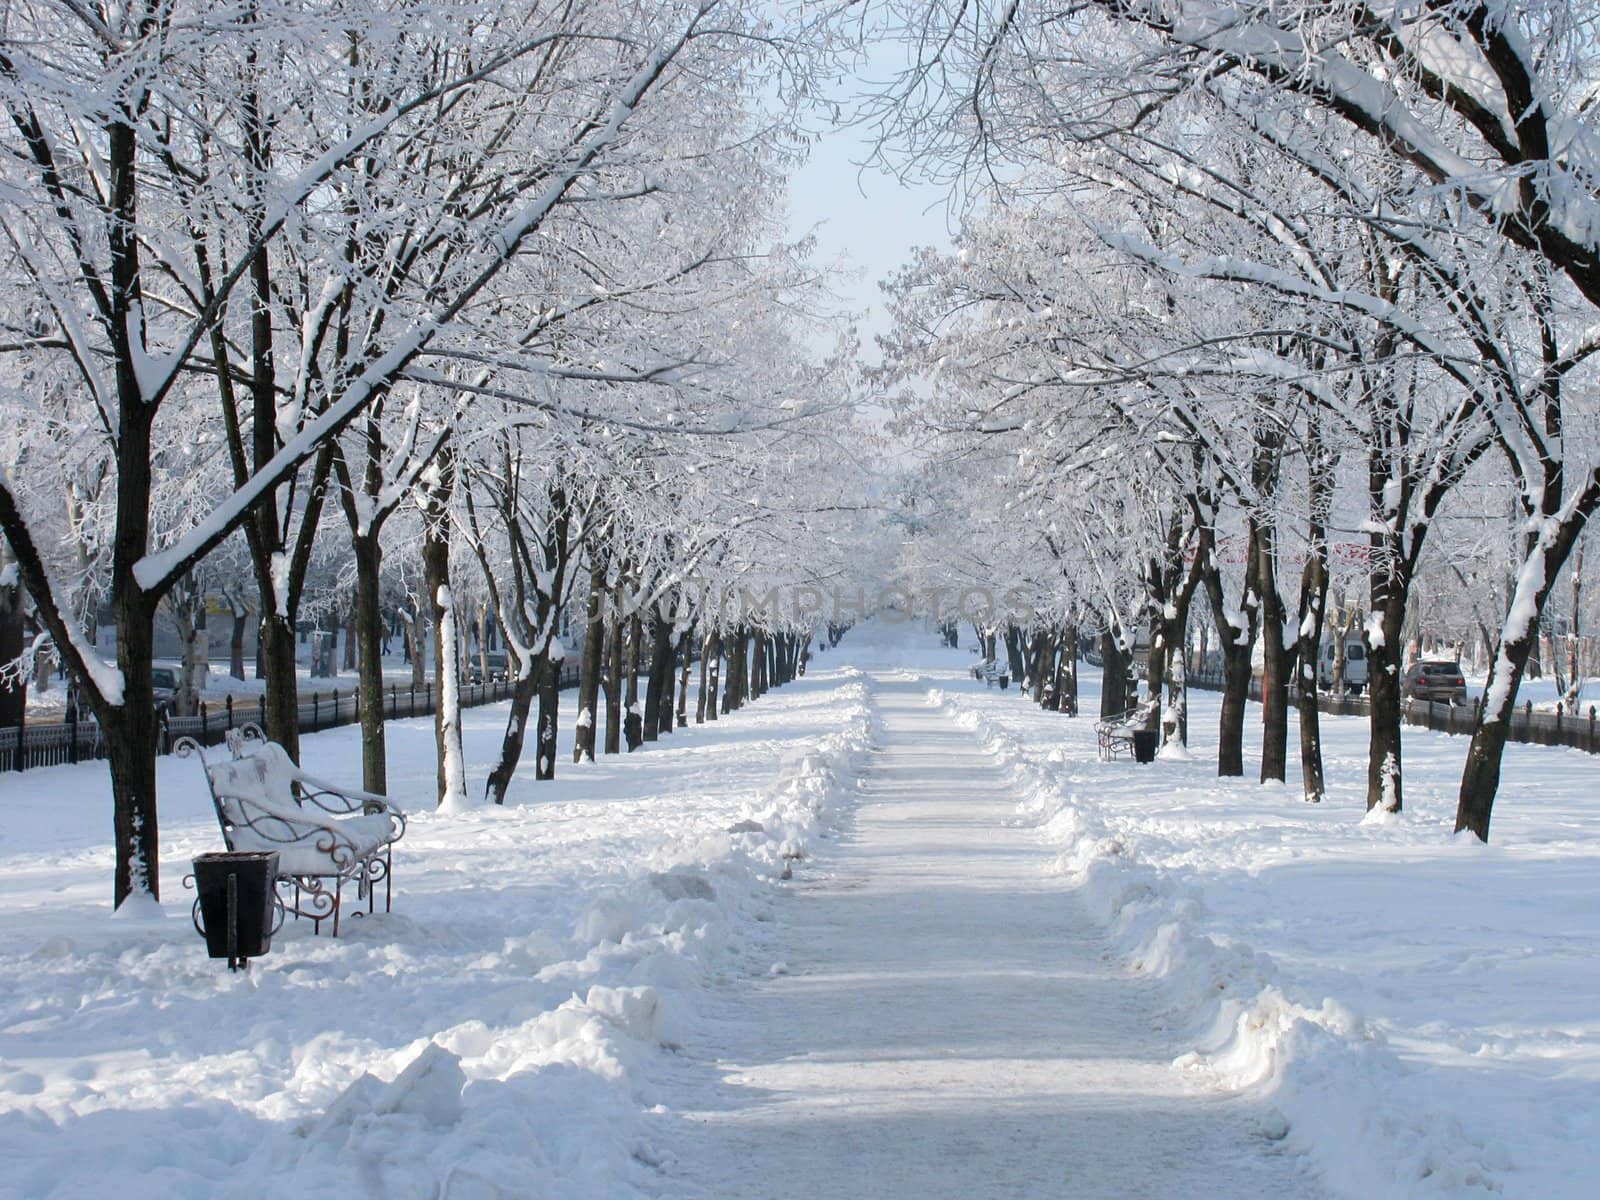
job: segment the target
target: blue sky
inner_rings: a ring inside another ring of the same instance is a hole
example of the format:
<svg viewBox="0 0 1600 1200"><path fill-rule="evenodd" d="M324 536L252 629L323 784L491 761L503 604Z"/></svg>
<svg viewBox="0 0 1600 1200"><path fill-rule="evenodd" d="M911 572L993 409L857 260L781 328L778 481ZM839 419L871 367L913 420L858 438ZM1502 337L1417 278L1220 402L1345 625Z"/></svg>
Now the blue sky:
<svg viewBox="0 0 1600 1200"><path fill-rule="evenodd" d="M818 240L816 259L820 264L843 258L854 268L854 277L840 280L836 287L846 308L867 314L860 324L860 335L871 360L877 359L871 335L888 327L878 282L907 260L914 246L946 247L950 241L946 188L922 184L906 185L883 171L858 166L872 154L872 130L861 127L846 127L827 131L813 149L809 162L790 179L790 234L795 237L814 231ZM840 89L871 87L862 74ZM882 60L868 64L881 70Z"/></svg>

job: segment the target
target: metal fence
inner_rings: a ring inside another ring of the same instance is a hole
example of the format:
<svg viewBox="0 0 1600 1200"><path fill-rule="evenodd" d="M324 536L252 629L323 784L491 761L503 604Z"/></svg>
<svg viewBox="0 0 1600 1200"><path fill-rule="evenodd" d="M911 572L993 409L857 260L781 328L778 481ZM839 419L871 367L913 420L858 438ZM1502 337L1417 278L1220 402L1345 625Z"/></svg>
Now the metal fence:
<svg viewBox="0 0 1600 1200"><path fill-rule="evenodd" d="M68 721L0 729L0 771L12 771L104 758L107 751L97 723L90 719ZM202 701L195 716L165 716L158 737L158 754L165 754L179 737L192 737L203 745L220 744L229 729L248 723L265 724L264 697L237 701L231 696L221 703ZM356 723L360 720L358 692L355 688L314 691L299 703L299 730L305 734ZM384 716L390 720L431 715L436 709L437 689L427 681L419 687L390 684L384 691ZM463 684L460 689L460 707L469 708L509 699L513 689L511 682L497 681L479 684ZM575 663L562 666L558 685L563 689L577 686L579 670Z"/></svg>
<svg viewBox="0 0 1600 1200"><path fill-rule="evenodd" d="M1597 721L1597 707L1592 705L1585 712L1535 711L1530 700L1513 712L1507 739L1520 743L1568 747L1600 755L1600 725ZM1441 701L1407 699L1402 701L1402 719L1405 724L1454 735L1471 735L1476 723L1476 704L1453 704ZM1336 715L1369 716L1371 703L1366 695L1335 696L1318 692L1315 698L1319 711ZM1190 672L1188 678L1189 686L1212 691L1222 691L1221 672ZM1261 679L1252 677L1249 687L1249 698L1256 701L1261 700ZM1289 702L1297 705L1301 699L1298 690L1290 687Z"/></svg>

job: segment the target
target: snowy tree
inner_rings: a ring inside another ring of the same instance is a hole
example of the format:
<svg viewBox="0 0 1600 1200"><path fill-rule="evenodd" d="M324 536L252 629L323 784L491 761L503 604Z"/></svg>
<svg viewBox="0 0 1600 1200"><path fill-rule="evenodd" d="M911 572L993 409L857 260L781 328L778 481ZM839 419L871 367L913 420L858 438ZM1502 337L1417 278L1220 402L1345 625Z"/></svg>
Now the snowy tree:
<svg viewBox="0 0 1600 1200"><path fill-rule="evenodd" d="M72 619L72 595L54 580L19 462L0 485L0 524L64 661L99 719L110 749L118 851L114 897L159 896L150 668L152 619L160 599L235 528L259 521L256 553L270 543L267 626L284 618L294 563L281 522L305 509L284 495L309 460L314 504L335 436L403 377L427 377L461 347L463 318L561 207L582 200L604 164L638 160L629 132L656 93L693 89L775 44L759 13L733 3L635 6L597 1L575 5L518 4L488 20L473 6L441 6L420 26L404 6L342 17L335 37L320 9L146 5L95 10L33 3L10 11L0 99L8 111L4 220L14 356L48 354L79 383L84 414L113 448L115 533L108 585L118 626L118 665L102 664ZM196 378L221 392L223 422L238 420L234 488L214 500L190 533L159 550L150 538L151 465L159 420L174 392ZM399 198L413 182L436 215L417 244L432 263L372 313L382 329L363 328L360 368L345 378L321 374L323 339L340 337L351 291L382 291L384 276L351 259L321 210L350 183L356 196ZM435 161L416 149L444 138L468 161L495 168L465 172L447 195L427 176ZM273 328L283 296L304 318L296 328ZM414 172L362 183L387 167ZM371 46L382 69L367 72Z"/></svg>

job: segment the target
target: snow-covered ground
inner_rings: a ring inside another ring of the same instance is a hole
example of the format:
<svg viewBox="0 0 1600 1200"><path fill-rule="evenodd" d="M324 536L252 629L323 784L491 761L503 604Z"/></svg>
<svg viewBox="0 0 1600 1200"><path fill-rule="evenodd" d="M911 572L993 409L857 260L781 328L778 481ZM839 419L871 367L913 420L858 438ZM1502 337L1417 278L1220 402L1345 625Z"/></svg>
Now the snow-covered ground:
<svg viewBox="0 0 1600 1200"><path fill-rule="evenodd" d="M391 794L415 815L396 856L396 911L352 923L337 942L292 923L246 974L205 959L179 881L190 856L219 842L196 764L160 760L166 920L152 924L109 919L109 803L102 764L46 769L0 780L0 1197L219 1197L327 1188L380 1197L522 1197L987 1196L1591 1196L1600 1161L1591 1135L1600 1103L1600 818L1595 761L1575 751L1512 746L1491 847L1449 835L1464 740L1407 729L1407 813L1379 823L1362 819L1363 723L1325 717L1332 798L1311 808L1290 788L1213 778L1215 696L1193 695L1193 759L1099 764L1089 716L1072 721L968 678L971 657L910 626L859 628L801 679L721 722L675 733L643 753L562 768L555 784L518 780L507 808L445 817L429 812L435 770L428 722L391 725ZM304 740L308 769L353 783L359 776L357 731L344 728ZM480 783L494 752L502 707L466 713L469 771Z"/></svg>
<svg viewBox="0 0 1600 1200"><path fill-rule="evenodd" d="M1406 812L1386 820L1363 819L1366 722L1323 716L1331 795L1322 806L1304 805L1297 786L1257 785L1247 744L1247 781L1215 779L1216 694L1191 693L1191 754L1144 766L1096 761L1092 721L1041 712L1016 696L962 681L936 686L938 699L961 724L983 737L1026 795L1026 817L1061 849L1060 867L1095 905L1129 965L1169 981L1173 1016L1191 1029L1197 1051L1179 1064L1230 1087L1256 1088L1283 1116L1287 1142L1310 1156L1336 1193L1354 1196L1448 1196L1591 1197L1600 1171L1600 954L1600 762L1580 751L1510 745L1489 847L1450 833L1467 738L1405 730ZM1084 712L1098 711L1098 675L1084 669ZM1298 770L1298 746L1291 723L1291 761Z"/></svg>
<svg viewBox="0 0 1600 1200"><path fill-rule="evenodd" d="M202 1197L340 1193L389 1197L614 1197L650 1192L649 1064L694 1026L695 996L724 969L744 930L767 915L783 868L826 823L869 733L866 688L855 670L821 669L718 724L678 732L645 753L562 770L558 783L518 780L507 808L446 817L430 813L434 773L431 725L424 721L389 726L391 795L414 814L396 854L395 912L349 923L338 942L290 922L267 955L238 976L204 957L180 882L189 857L220 842L197 764L166 757L158 762L167 920L151 925L109 919L109 802L103 764L44 769L0 781L0 1198L104 1196ZM333 779L359 780L358 732L344 728L304 739L306 767ZM497 746L505 709L495 705L465 714L469 767L480 784Z"/></svg>

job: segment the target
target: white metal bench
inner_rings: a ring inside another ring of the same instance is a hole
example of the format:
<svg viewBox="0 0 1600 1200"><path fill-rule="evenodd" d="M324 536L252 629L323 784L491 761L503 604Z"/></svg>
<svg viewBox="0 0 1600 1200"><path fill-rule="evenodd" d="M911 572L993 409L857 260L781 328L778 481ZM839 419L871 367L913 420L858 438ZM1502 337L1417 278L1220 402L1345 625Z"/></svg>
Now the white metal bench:
<svg viewBox="0 0 1600 1200"><path fill-rule="evenodd" d="M327 783L299 769L280 745L267 740L259 727L252 724L228 732L224 752L206 753L194 739L182 738L172 748L179 757L198 756L204 768L224 840L230 851L275 851L279 856L278 889L286 911L311 919L319 933L321 921L332 918L334 936L338 936L344 885L353 881L368 913L374 912L376 886L383 885L386 913L392 904L392 845L405 833L406 815L383 796Z"/></svg>
<svg viewBox="0 0 1600 1200"><path fill-rule="evenodd" d="M1098 741L1099 757L1104 761L1113 761L1125 752L1131 758L1134 752L1133 740L1135 732L1145 732L1153 729L1157 705L1152 701L1145 701L1137 706L1098 721L1095 726Z"/></svg>

